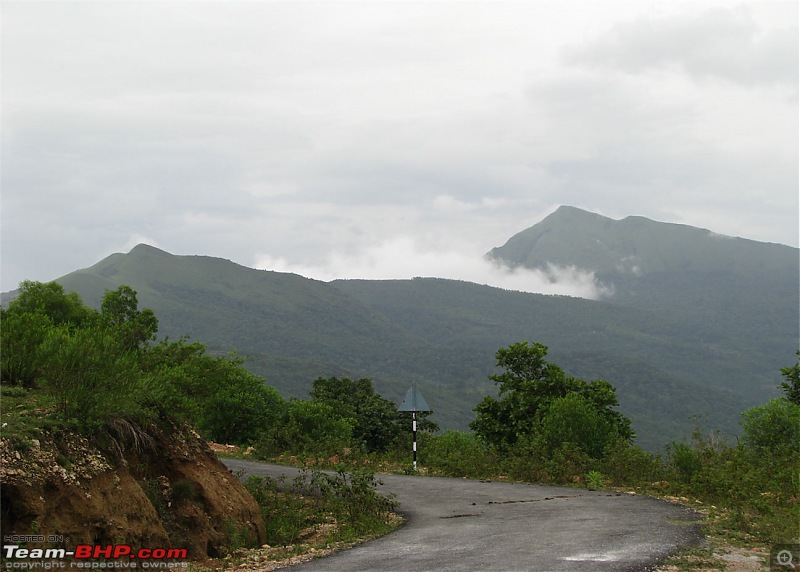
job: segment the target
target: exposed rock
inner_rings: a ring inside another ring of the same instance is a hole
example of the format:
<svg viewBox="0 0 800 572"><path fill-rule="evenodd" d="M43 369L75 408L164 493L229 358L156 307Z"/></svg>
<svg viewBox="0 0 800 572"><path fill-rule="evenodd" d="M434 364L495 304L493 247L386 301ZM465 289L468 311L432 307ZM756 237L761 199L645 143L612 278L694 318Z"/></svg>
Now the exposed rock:
<svg viewBox="0 0 800 572"><path fill-rule="evenodd" d="M218 459L201 438L187 428L169 430L149 429L145 446L125 447L114 441L102 450L83 436L71 433L44 434L24 450L15 450L7 439L0 440L0 492L2 504L2 529L4 535L63 535L67 548L80 544L129 544L134 548L187 548L190 559L223 554L234 536L259 545L265 540L265 530L258 506L246 490Z"/></svg>

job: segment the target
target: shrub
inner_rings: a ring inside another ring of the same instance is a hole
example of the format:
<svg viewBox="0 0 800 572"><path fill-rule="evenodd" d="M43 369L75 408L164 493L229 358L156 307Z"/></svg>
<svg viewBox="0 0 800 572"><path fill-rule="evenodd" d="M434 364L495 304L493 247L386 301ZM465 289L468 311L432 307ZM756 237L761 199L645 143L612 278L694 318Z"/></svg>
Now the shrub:
<svg viewBox="0 0 800 572"><path fill-rule="evenodd" d="M50 329L41 345L43 385L55 399L58 411L64 420L76 420L86 427L91 427L115 417L125 417L137 420L144 420L154 412L145 407L150 391L150 380L139 371L137 357L134 352L124 350L114 336L101 329L72 329L65 325Z"/></svg>
<svg viewBox="0 0 800 572"><path fill-rule="evenodd" d="M175 505L179 506L194 499L196 494L196 485L194 482L184 479L180 479L172 484L171 491L171 495L172 501Z"/></svg>
<svg viewBox="0 0 800 572"><path fill-rule="evenodd" d="M602 474L599 471L593 470L586 474L586 485L589 490L597 490L603 488L605 480Z"/></svg>
<svg viewBox="0 0 800 572"><path fill-rule="evenodd" d="M541 422L541 435L548 449L551 454L565 444L570 444L589 457L595 459L600 458L606 445L617 436L614 424L585 397L577 393L570 393L565 396L554 400Z"/></svg>
<svg viewBox="0 0 800 572"><path fill-rule="evenodd" d="M339 453L345 448L351 447L353 424L351 420L339 417L330 405L315 401L292 400L287 403L283 415L270 430L264 432L255 447L257 455L262 458L269 458L282 453L330 456Z"/></svg>
<svg viewBox="0 0 800 572"><path fill-rule="evenodd" d="M661 479L664 469L663 464L660 457L622 439L612 441L607 445L600 466L604 474L608 476L612 484L620 486L641 486Z"/></svg>
<svg viewBox="0 0 800 572"><path fill-rule="evenodd" d="M472 433L467 433L456 431L447 431L440 435L424 435L420 450L420 460L427 468L442 474L457 477L484 477L490 474L495 463L495 457L485 445Z"/></svg>
<svg viewBox="0 0 800 572"><path fill-rule="evenodd" d="M376 489L382 483L375 479L373 473L364 469L357 469L349 473L340 468L334 475L316 471L312 473L311 484L316 488L326 507L335 517L344 536L356 536L369 532L374 532L388 527L388 516L398 505L393 496L386 497L378 493Z"/></svg>
<svg viewBox="0 0 800 572"><path fill-rule="evenodd" d="M308 492L304 477L298 477L292 487L287 487L283 478L278 480L267 477L250 475L244 485L258 503L266 529L266 543L275 546L284 546L293 544L303 530L307 528L312 519L308 504L303 498ZM285 493L280 489L288 489Z"/></svg>
<svg viewBox="0 0 800 572"><path fill-rule="evenodd" d="M788 450L796 453L800 452L800 406L783 397L779 397L761 406L754 407L743 413L744 442L752 447L769 451L782 450Z"/></svg>
<svg viewBox="0 0 800 572"><path fill-rule="evenodd" d="M592 460L587 453L582 450L577 444L568 442L563 444L560 448L556 450L550 458L545 464L545 470L549 475L551 480L555 482L574 482L589 471L592 467Z"/></svg>
<svg viewBox="0 0 800 572"><path fill-rule="evenodd" d="M684 484L690 484L694 475L703 467L698 452L689 445L685 443L674 442L667 445L667 457L671 468L675 473L677 478Z"/></svg>

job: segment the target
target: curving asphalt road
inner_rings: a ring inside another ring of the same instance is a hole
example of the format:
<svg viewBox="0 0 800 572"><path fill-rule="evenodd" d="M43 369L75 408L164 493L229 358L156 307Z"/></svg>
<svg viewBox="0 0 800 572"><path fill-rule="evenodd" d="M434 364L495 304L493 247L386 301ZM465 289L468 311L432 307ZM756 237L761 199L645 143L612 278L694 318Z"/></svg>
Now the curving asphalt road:
<svg viewBox="0 0 800 572"><path fill-rule="evenodd" d="M662 559L701 540L696 513L684 507L646 497L603 491L592 492L581 489L459 479L389 475L379 475L383 485L380 492L394 493L400 503L399 511L407 517L407 523L397 531L349 550L293 567L296 571L427 571L632 571L650 570ZM284 473L290 480L299 472L293 468L248 461L225 459L225 463L232 471L276 477Z"/></svg>

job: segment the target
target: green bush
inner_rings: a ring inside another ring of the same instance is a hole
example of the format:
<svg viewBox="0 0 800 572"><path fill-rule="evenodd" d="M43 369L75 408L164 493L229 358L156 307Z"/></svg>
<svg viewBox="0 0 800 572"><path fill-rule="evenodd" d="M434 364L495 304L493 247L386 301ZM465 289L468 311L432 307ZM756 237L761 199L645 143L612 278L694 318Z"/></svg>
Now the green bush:
<svg viewBox="0 0 800 572"><path fill-rule="evenodd" d="M389 529L389 515L397 506L396 500L377 493L377 488L380 484L371 472L361 469L349 473L340 468L334 475L317 471L304 471L290 483L283 478L277 480L268 477L250 476L244 484L259 504L267 532L267 543L271 545L286 545L294 543L303 531L314 526L335 520L339 530L338 539L348 540L361 535L384 532Z"/></svg>
<svg viewBox="0 0 800 572"><path fill-rule="evenodd" d="M76 420L87 428L94 427L116 417L123 417L142 422L152 417L153 411L146 407L151 388L150 380L139 371L136 353L123 349L116 337L101 329L72 329L67 325L50 328L40 348L43 387L55 398L58 412L64 420Z"/></svg>
<svg viewBox="0 0 800 572"><path fill-rule="evenodd" d="M342 418L327 404L315 401L292 400L287 403L282 417L275 422L275 426L264 432L255 447L257 456L267 459L283 453L329 456L341 454L342 450L352 445L353 421Z"/></svg>
<svg viewBox="0 0 800 572"><path fill-rule="evenodd" d="M744 441L748 446L769 451L782 450L788 450L796 453L800 452L800 405L793 403L784 397L778 397L764 405L751 408L743 414Z"/></svg>
<svg viewBox="0 0 800 572"><path fill-rule="evenodd" d="M356 469L349 473L340 468L334 475L316 471L312 473L311 483L325 503L326 509L332 513L339 524L342 535L346 538L387 529L389 514L399 506L392 496L383 496L376 491L381 482L375 479L373 473L364 469Z"/></svg>
<svg viewBox="0 0 800 572"><path fill-rule="evenodd" d="M4 385L21 385L25 387L33 387L41 374L40 347L52 323L46 315L7 311L0 308L0 327L2 331L0 338L0 379Z"/></svg>
<svg viewBox="0 0 800 572"><path fill-rule="evenodd" d="M184 479L180 479L172 484L171 489L171 498L173 503L178 506L193 500L196 495L196 485L194 482Z"/></svg>
<svg viewBox="0 0 800 572"><path fill-rule="evenodd" d="M266 530L266 543L272 546L284 546L293 544L303 530L316 521L320 520L319 511L311 508L309 503L304 499L310 492L303 476L298 477L291 486L287 486L284 477L278 480L267 477L250 475L244 485L259 505Z"/></svg>
<svg viewBox="0 0 800 572"><path fill-rule="evenodd" d="M313 383L313 387L309 394L313 401L328 405L341 417L351 420L353 445L358 445L367 453L384 452L391 448L405 432L400 422L397 406L377 393L371 380L367 378L357 379L331 377L329 378L319 377Z"/></svg>
<svg viewBox="0 0 800 572"><path fill-rule="evenodd" d="M605 483L605 479L602 473L595 470L593 470L586 474L586 485L589 490L595 490L602 489Z"/></svg>
<svg viewBox="0 0 800 572"><path fill-rule="evenodd" d="M589 457L595 459L600 458L607 444L618 437L615 425L585 397L577 393L570 393L565 396L554 400L548 409L541 422L541 434L550 455L568 443Z"/></svg>
<svg viewBox="0 0 800 572"><path fill-rule="evenodd" d="M664 467L660 457L622 439L617 439L608 444L604 452L600 465L602 471L610 480L612 485L621 486L642 486L660 480L664 473Z"/></svg>
<svg viewBox="0 0 800 572"><path fill-rule="evenodd" d="M575 443L567 442L555 451L545 464L544 467L552 482L565 483L574 482L593 468L592 458Z"/></svg>
<svg viewBox="0 0 800 572"><path fill-rule="evenodd" d="M694 476L702 467L702 463L698 451L687 444L682 442L672 442L667 447L667 457L669 465L680 482L687 485L691 483Z"/></svg>
<svg viewBox="0 0 800 572"><path fill-rule="evenodd" d="M284 400L274 388L265 385L262 379L246 371L238 365L231 364L224 383L220 384L216 391L200 405L199 427L206 437L217 442L249 445L256 442L259 434L266 429L275 428L285 408Z"/></svg>
<svg viewBox="0 0 800 572"><path fill-rule="evenodd" d="M490 475L496 463L496 456L474 434L456 431L447 431L440 435L433 435L423 434L420 443L420 462L430 470L447 476L480 478Z"/></svg>

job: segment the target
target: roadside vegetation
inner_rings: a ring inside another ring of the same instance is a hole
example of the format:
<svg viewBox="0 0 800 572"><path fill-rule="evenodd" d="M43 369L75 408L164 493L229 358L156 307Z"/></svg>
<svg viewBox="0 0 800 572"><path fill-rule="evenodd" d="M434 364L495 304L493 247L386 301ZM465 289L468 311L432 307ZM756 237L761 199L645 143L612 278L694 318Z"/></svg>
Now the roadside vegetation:
<svg viewBox="0 0 800 572"><path fill-rule="evenodd" d="M45 434L60 435L70 431L83 435L111 458L122 458L124 449L142 450L171 432L192 427L208 440L239 443L257 443L280 423L285 427L277 443L291 443L293 438L302 439L319 420L323 432L340 445L348 444L354 432L377 447L385 447L395 420L384 416L387 426L373 429L330 414L331 405L319 402L310 407L287 402L261 379L246 370L237 356L210 356L202 344L183 339L155 341L159 321L150 309L139 309L135 291L125 285L104 294L100 311L86 307L75 293L66 293L58 283L23 282L19 296L5 309L0 309L0 390L2 394L2 437L20 456L31 450ZM308 473L305 484L295 483L286 491L278 483L252 479L245 484L267 518L268 542L278 544L287 555L296 549L282 547L313 536L315 542L302 544L308 548L351 542L385 532L399 523L393 515L394 501L379 494L373 473L363 468L328 474L316 470ZM229 546L220 548L222 553L250 547L251 537L230 523ZM192 496L191 483L183 481L172 490L172 500ZM385 409L389 402L371 392L371 404ZM159 496L147 494L159 515L164 511ZM66 470L74 460L64 457L56 460Z"/></svg>
<svg viewBox="0 0 800 572"><path fill-rule="evenodd" d="M67 428L91 436L106 447L136 446L158 425L188 423L209 441L237 445L259 459L299 465L310 469L304 478L291 483L252 478L245 484L259 503L270 534L269 544L282 547L296 544L313 532L326 531L308 550L382 533L397 524L390 519L396 503L379 495L375 472L410 472L411 420L397 406L377 393L370 379L317 378L307 399L284 399L276 390L245 369L239 356L210 356L203 345L186 339L156 341L158 319L149 309L139 310L135 291L125 286L105 293L100 310L88 309L74 293L67 294L57 283L24 282L18 298L0 312L1 330L3 437L22 453L41 432ZM703 427L684 440L671 443L661 456L636 446L632 423L619 412L615 386L605 380L578 380L547 360L547 346L523 341L497 351L496 396L488 396L477 405L470 432L440 431L428 413L420 415L418 473L630 490L686 503L704 513L707 532L732 542L767 545L800 541L800 362L781 369L783 396L742 413L742 436L734 443Z"/></svg>

